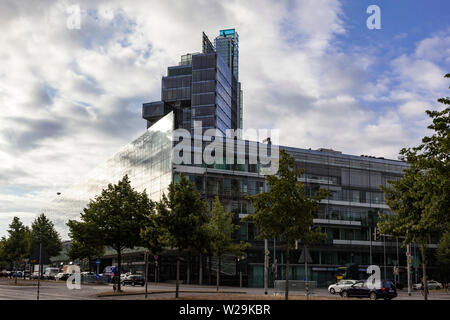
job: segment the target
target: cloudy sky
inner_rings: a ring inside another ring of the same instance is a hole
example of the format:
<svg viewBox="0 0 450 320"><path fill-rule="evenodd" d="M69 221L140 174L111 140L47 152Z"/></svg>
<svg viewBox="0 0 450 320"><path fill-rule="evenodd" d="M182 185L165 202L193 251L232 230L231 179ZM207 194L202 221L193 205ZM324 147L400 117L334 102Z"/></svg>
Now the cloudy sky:
<svg viewBox="0 0 450 320"><path fill-rule="evenodd" d="M285 145L308 148L326 147L356 155L365 154L396 158L400 147L417 144L426 132L428 121L424 111L437 105L436 98L448 95L448 82L442 76L450 71L450 4L447 0L419 1L313 0L281 1L252 0L144 1L15 1L1 0L0 8L0 236L5 235L9 223L16 214L28 225L46 204L90 169L108 158L124 145L143 133L147 125L140 115L142 103L160 99L160 81L168 66L177 64L181 54L201 51L201 31L214 38L220 29L234 27L240 34L240 78L244 92L244 128L280 128L280 142ZM375 3L381 8L381 30L368 30L366 7ZM76 4L81 10L80 29L70 29L71 14L66 10Z"/></svg>

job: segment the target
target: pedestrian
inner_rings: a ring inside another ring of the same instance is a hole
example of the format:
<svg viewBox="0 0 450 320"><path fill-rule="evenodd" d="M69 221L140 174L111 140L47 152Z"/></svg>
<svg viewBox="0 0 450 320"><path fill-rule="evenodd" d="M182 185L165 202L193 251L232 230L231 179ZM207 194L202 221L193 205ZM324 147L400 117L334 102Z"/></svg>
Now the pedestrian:
<svg viewBox="0 0 450 320"><path fill-rule="evenodd" d="M113 287L113 291L116 292L116 288L117 290L116 285L114 282Z"/></svg>

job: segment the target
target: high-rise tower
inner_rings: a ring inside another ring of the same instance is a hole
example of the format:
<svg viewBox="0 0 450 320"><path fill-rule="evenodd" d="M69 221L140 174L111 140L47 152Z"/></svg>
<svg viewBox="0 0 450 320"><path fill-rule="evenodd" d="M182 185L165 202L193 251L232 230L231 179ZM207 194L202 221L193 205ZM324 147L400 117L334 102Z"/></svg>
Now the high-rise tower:
<svg viewBox="0 0 450 320"><path fill-rule="evenodd" d="M235 29L226 29L224 30L220 30L219 36L215 40L215 45L217 53L221 55L221 56L227 64L230 69L237 80L238 80L239 68L239 36Z"/></svg>
<svg viewBox="0 0 450 320"><path fill-rule="evenodd" d="M168 67L167 76L162 78L162 84L161 101L143 104L143 118L147 120L147 128L171 111L174 111L175 119L175 128L182 128L192 131L194 126L194 121L201 121L203 130L214 128L219 130L225 135L227 129L237 129L242 128L242 95L241 86L237 79L238 69L238 47L233 45L233 49L228 56L221 48L218 52L207 36L203 32L202 47L202 53L190 53L182 56L181 60L177 66ZM228 30L220 30L220 36L216 38L216 43L222 48L223 41L231 41L237 44L237 34L233 28L233 33Z"/></svg>

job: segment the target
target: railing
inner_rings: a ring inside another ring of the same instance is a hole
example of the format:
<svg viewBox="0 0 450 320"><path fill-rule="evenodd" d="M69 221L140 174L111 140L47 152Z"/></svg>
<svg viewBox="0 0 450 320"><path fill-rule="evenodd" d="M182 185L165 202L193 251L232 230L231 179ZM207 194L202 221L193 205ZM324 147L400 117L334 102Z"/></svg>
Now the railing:
<svg viewBox="0 0 450 320"><path fill-rule="evenodd" d="M236 273L236 263L235 256L233 255L225 254L221 257L220 271L223 275L224 274L231 276L234 276ZM217 257L213 256L211 259L212 266L211 267L212 271L216 272L217 268Z"/></svg>
<svg viewBox="0 0 450 320"><path fill-rule="evenodd" d="M108 283L109 279L110 278L106 275L99 276L93 275L86 275L82 274L81 277L81 283Z"/></svg>
<svg viewBox="0 0 450 320"><path fill-rule="evenodd" d="M288 285L288 290L291 292L305 292L306 290L306 284L308 284L309 288L309 292L310 294L314 292L317 288L317 281L292 280L289 280ZM274 285L275 294L278 294L286 292L285 291L286 284L286 280L275 280Z"/></svg>

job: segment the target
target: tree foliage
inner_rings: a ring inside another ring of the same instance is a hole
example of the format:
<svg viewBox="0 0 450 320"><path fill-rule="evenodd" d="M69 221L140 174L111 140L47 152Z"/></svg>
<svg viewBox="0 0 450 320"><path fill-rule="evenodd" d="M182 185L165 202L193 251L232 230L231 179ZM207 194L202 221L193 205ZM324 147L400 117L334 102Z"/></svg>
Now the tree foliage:
<svg viewBox="0 0 450 320"><path fill-rule="evenodd" d="M158 214L160 215L162 224L167 228L167 239L169 246L178 250L177 263L176 297L179 295L179 255L184 250L198 248L208 236L206 225L208 221L207 203L201 199L200 194L196 191L194 186L184 175L180 174L180 178L178 182L172 182L169 186L168 191L168 195L163 195L162 199L156 206Z"/></svg>
<svg viewBox="0 0 450 320"><path fill-rule="evenodd" d="M437 257L440 262L447 265L450 265L450 231L446 231L443 235L438 245L437 252Z"/></svg>
<svg viewBox="0 0 450 320"><path fill-rule="evenodd" d="M162 223L166 226L168 233L168 239L170 246L181 251L195 247L204 236L207 231L205 227L208 220L207 203L201 199L200 194L196 191L194 186L182 173L178 182L169 184L168 196L164 195L162 199L157 205L157 211L161 218Z"/></svg>
<svg viewBox="0 0 450 320"><path fill-rule="evenodd" d="M105 247L100 238L96 233L96 229L95 225L87 223L74 220L69 220L67 224L69 228L69 235L72 241L69 248L67 252L68 256L73 260L78 259L88 259L90 262L93 258L103 256Z"/></svg>
<svg viewBox="0 0 450 320"><path fill-rule="evenodd" d="M30 249L30 231L28 227L24 226L18 217L14 217L9 227L8 232L8 238L4 240L3 250L3 259L8 262L11 267L16 267L20 265L21 260L27 257L29 253Z"/></svg>
<svg viewBox="0 0 450 320"><path fill-rule="evenodd" d="M248 197L255 209L255 214L249 215L247 219L255 222L259 229L259 233L258 238L263 239L282 237L286 240L290 248L294 248L295 241L299 240L307 244L312 243L325 237L323 233L313 228L313 219L317 214L320 201L327 196L328 191L320 188L318 192L310 197L307 194L304 186L299 180L305 170L294 167L294 158L288 154L283 150L281 150L278 170L277 175L267 176L266 183L270 189L268 191Z"/></svg>
<svg viewBox="0 0 450 320"><path fill-rule="evenodd" d="M140 234L142 241L142 245L147 248L150 254L157 255L161 253L168 244L168 233L167 229L163 223L161 216L157 214L156 209L156 203L152 203L151 207L146 216L143 224L141 227Z"/></svg>
<svg viewBox="0 0 450 320"><path fill-rule="evenodd" d="M232 233L240 226L233 224L233 213L225 211L218 197L216 196L210 215L210 220L208 224L208 229L210 240L210 244L213 253L217 258L217 276L216 280L217 290L219 289L220 277L220 266L221 256L226 253L231 253L237 256L241 256L250 244L242 242L236 243L232 241Z"/></svg>
<svg viewBox="0 0 450 320"><path fill-rule="evenodd" d="M118 254L118 270L121 270L122 249L127 248L133 248L142 243L140 235L140 229L146 219L147 214L152 210L154 204L148 197L146 191L138 192L132 188L128 176L126 175L116 184L110 184L93 200L91 200L81 214L82 230L90 234L85 236L89 239L96 239L95 244L107 245L113 248ZM120 291L120 280L117 287Z"/></svg>
<svg viewBox="0 0 450 320"><path fill-rule="evenodd" d="M270 189L268 191L248 197L255 209L255 213L245 218L255 222L259 229L258 239L268 239L281 237L287 241L286 252L286 260L287 264L286 273L286 300L288 297L288 277L289 249L293 249L297 240L301 241L307 245L316 241L326 238L326 235L313 227L313 219L317 214L320 202L325 197L330 193L326 190L320 188L315 194L308 196L304 186L299 180L304 171L294 166L294 158L281 149L280 154L279 167L276 175L266 176L266 183Z"/></svg>
<svg viewBox="0 0 450 320"><path fill-rule="evenodd" d="M422 138L422 143L412 148L405 148L400 151L400 158L406 161L409 166L404 172L403 177L397 181L390 181L391 185L382 188L386 196L386 202L394 215L380 215L381 220L378 224L381 232L397 236L406 236L403 245L415 242L419 244L422 257L422 267L425 289L427 285L426 278L426 248L432 234L447 233L450 226L450 137L450 101L449 97L437 100L445 106L441 111L426 111L432 122L428 129L433 130L433 135ZM444 252L446 237L441 237L441 252ZM450 78L450 73L444 77ZM424 298L427 299L427 293Z"/></svg>
<svg viewBox="0 0 450 320"><path fill-rule="evenodd" d="M243 242L237 243L233 242L232 237L233 232L240 227L237 225L233 224L233 213L225 211L218 197L216 195L210 215L210 220L208 224L208 229L210 236L212 249L215 255L219 256L225 253L231 253L237 256L242 254L249 245Z"/></svg>
<svg viewBox="0 0 450 320"><path fill-rule="evenodd" d="M424 218L440 227L441 230L448 230L450 226L450 126L450 97L437 99L437 101L443 105L440 111L436 110L432 111L428 110L426 112L428 116L432 119L432 124L427 127L434 132L431 136L426 136L422 139L422 143L415 147L402 149L400 153L402 159L406 160L413 167L423 170L425 176L422 185L425 191L423 201ZM450 78L450 74L446 74L445 78Z"/></svg>
<svg viewBox="0 0 450 320"><path fill-rule="evenodd" d="M62 244L61 239L59 233L55 230L53 222L46 217L44 213L43 213L37 217L32 224L31 229L31 251L38 247L41 242L42 246L47 253L49 257L53 257L59 255L62 249Z"/></svg>

